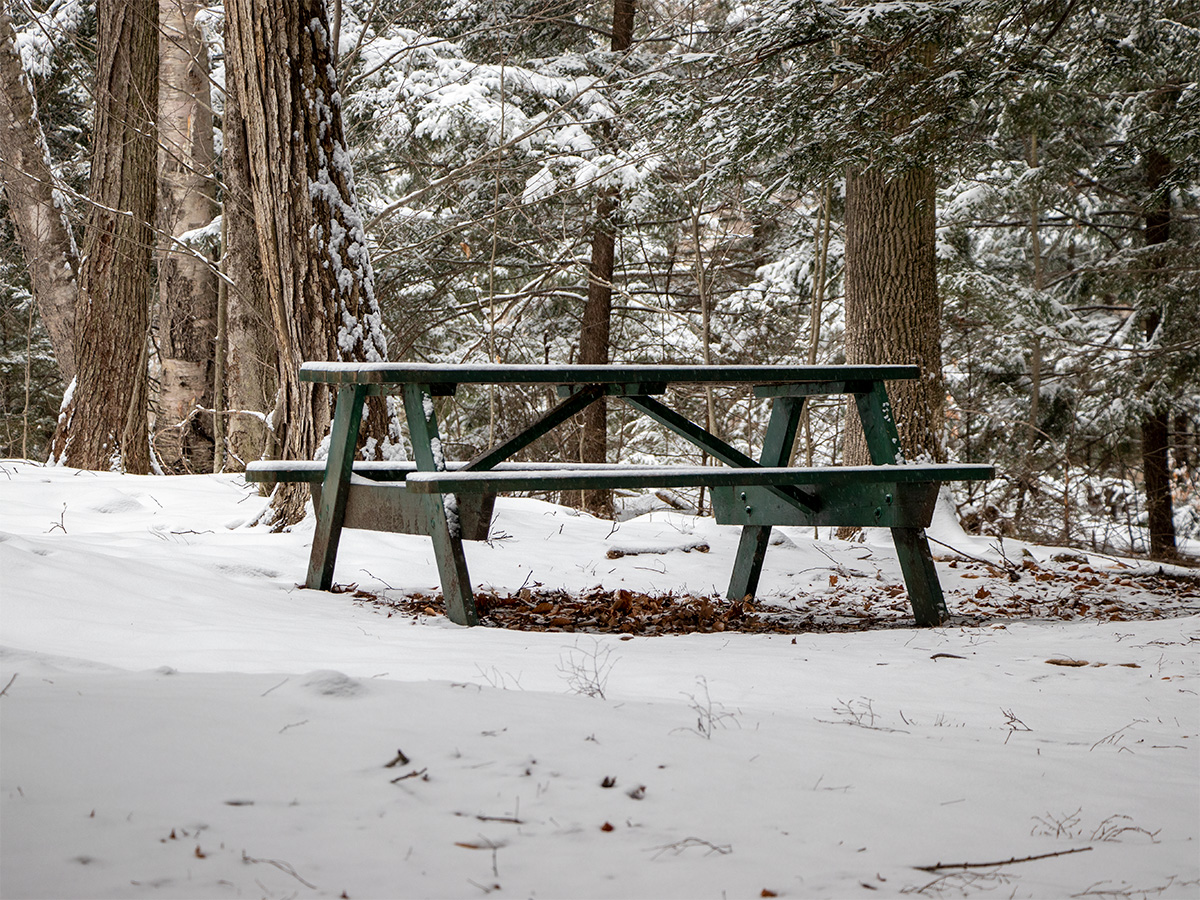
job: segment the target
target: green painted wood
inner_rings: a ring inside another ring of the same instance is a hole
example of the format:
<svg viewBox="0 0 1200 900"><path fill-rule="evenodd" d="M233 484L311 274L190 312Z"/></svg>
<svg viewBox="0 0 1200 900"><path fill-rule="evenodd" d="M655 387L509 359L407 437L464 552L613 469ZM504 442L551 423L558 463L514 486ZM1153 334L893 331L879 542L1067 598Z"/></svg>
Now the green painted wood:
<svg viewBox="0 0 1200 900"><path fill-rule="evenodd" d="M919 377L919 367L906 365L846 366L630 365L597 366L579 365L438 365L411 363L356 363L311 362L301 365L300 380L332 383L417 384L433 389L442 384L632 384L636 383L759 384L819 381L844 381L907 380Z"/></svg>
<svg viewBox="0 0 1200 900"><path fill-rule="evenodd" d="M324 481L327 465L325 460L305 461L290 461L267 460L248 463L244 476L247 482L269 483L278 481L320 484ZM415 464L408 462L401 463L354 460L352 470L353 474L379 480L402 480L410 473L416 470Z"/></svg>
<svg viewBox="0 0 1200 900"><path fill-rule="evenodd" d="M720 524L748 526L781 525L811 527L816 526L893 527L925 527L931 522L940 482L912 483L881 482L871 484L837 485L818 485L811 488L821 507L815 512L807 512L781 502L761 487L749 486L715 486L711 492L715 520Z"/></svg>
<svg viewBox="0 0 1200 900"><path fill-rule="evenodd" d="M316 484L323 482L327 466L325 461L271 461L250 462L244 476L247 482L269 483L276 481L302 482ZM409 461L371 461L355 460L352 471L354 476L382 482L403 481L418 469L416 464ZM602 467L615 471L625 471L630 467L623 464L586 464L578 462L506 462L496 464L492 469L502 471L559 471L580 470L588 471ZM456 471L465 471L470 463L459 461L447 461L447 470Z"/></svg>
<svg viewBox="0 0 1200 900"><path fill-rule="evenodd" d="M855 393L855 400L866 441L871 461L876 464L902 463L904 458L891 404L883 383L874 383L867 391Z"/></svg>
<svg viewBox="0 0 1200 900"><path fill-rule="evenodd" d="M447 616L458 625L472 626L478 624L479 619L472 591L463 548L457 498L452 492L426 497L426 512L428 519L428 532L433 543ZM445 472L446 464L438 430L432 393L426 385L409 383L404 385L403 398L414 458L419 470L407 482L411 487L411 479L423 473L432 474Z"/></svg>
<svg viewBox="0 0 1200 900"><path fill-rule="evenodd" d="M484 472L447 471L443 472L415 472L406 481L411 490L422 493L584 490L630 488L724 486L832 485L867 486L885 483L912 483L966 480L986 480L994 476L994 467L980 464L946 464L845 467L760 467L751 468L660 466L633 467L607 466L590 468L492 470Z"/></svg>
<svg viewBox="0 0 1200 900"><path fill-rule="evenodd" d="M316 508L316 523L306 582L308 588L326 591L332 587L338 545L342 528L351 472L366 391L363 385L339 386L320 501Z"/></svg>
<svg viewBox="0 0 1200 900"><path fill-rule="evenodd" d="M755 522L746 521L742 530L727 593L728 600L733 602L755 596L769 542L773 521L761 518ZM790 460L805 401L805 396L781 396L774 401L764 438L764 442L759 461L761 466L774 467L786 467ZM733 500L735 491L745 497L745 492L728 487L729 497ZM776 502L778 497L764 488L761 492ZM792 504L784 503L789 508L799 513ZM713 500L715 515L717 502L714 495Z"/></svg>
<svg viewBox="0 0 1200 900"><path fill-rule="evenodd" d="M776 384L756 385L753 390L754 396L760 398L787 397L800 397L857 393L871 390L874 382L867 380L843 380L818 381Z"/></svg>
<svg viewBox="0 0 1200 900"><path fill-rule="evenodd" d="M757 468L759 463L658 401L648 396L623 396L623 400L651 418L693 443L714 458L730 466L741 468ZM781 496L804 508L813 509L812 500L801 491L791 486L774 488Z"/></svg>
<svg viewBox="0 0 1200 900"><path fill-rule="evenodd" d="M355 478L351 481L342 525L343 529L358 529L429 536L428 496L409 491L404 483L370 481ZM463 540L487 541L494 509L495 493L482 493L457 496L461 533ZM312 484L314 501L318 503L322 485Z"/></svg>
<svg viewBox="0 0 1200 900"><path fill-rule="evenodd" d="M584 409L604 395L601 386L589 385L572 394L542 416L529 427L519 434L477 456L467 463L465 468L469 470L490 470L498 464L518 452Z"/></svg>
<svg viewBox="0 0 1200 900"><path fill-rule="evenodd" d="M593 387L600 388L606 396L619 397L631 395L663 395L667 389L667 383L658 380L634 382L608 383L596 385L582 385L574 383L558 384L556 389L559 397L569 397L585 387Z"/></svg>
<svg viewBox="0 0 1200 900"><path fill-rule="evenodd" d="M891 532L916 623L921 626L935 626L944 622L950 617L923 526L917 527L892 527ZM872 463L888 465L903 461L902 449L890 402L883 384L877 382L870 391L854 394Z"/></svg>

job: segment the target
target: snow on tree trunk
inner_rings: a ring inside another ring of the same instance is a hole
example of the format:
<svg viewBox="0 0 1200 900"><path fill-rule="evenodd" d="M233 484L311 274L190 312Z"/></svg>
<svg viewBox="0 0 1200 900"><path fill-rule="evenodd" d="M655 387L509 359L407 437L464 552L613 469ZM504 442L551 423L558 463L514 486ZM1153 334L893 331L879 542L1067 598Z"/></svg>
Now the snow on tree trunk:
<svg viewBox="0 0 1200 900"><path fill-rule="evenodd" d="M280 386L272 424L284 459L311 458L328 430L331 416L329 391L298 380L299 364L312 360L382 360L387 356L380 313L374 295L373 277L341 122L341 97L337 90L325 6L322 0L232 0L227 5L227 77L235 81L247 139L249 184L267 299L276 333ZM302 518L308 489L302 485L280 485L273 501L273 522L280 527ZM375 454L388 439L388 424L381 402L366 415L367 453Z"/></svg>
<svg viewBox="0 0 1200 900"><path fill-rule="evenodd" d="M60 371L67 384L75 377L74 330L78 256L73 236L65 217L63 199L55 188L48 149L31 87L16 46L14 26L6 9L0 9L0 178L42 322L48 332Z"/></svg>
<svg viewBox="0 0 1200 900"><path fill-rule="evenodd" d="M941 314L936 275L935 236L935 181L932 169L922 166L891 177L877 172L850 171L846 181L844 282L845 286L846 360L848 364L914 364L921 367L921 379L889 383L888 387L905 455L911 458L943 459L941 436L945 395L941 367ZM846 464L867 463L867 449L859 426L847 429Z"/></svg>
<svg viewBox="0 0 1200 900"><path fill-rule="evenodd" d="M156 129L155 122L158 83L157 0L100 0L97 5L97 47L94 130L91 163L90 212L85 230L75 322L76 379L67 393L51 451L58 462L82 468L146 473L151 469L147 417L148 387L147 364L151 253L154 243Z"/></svg>
<svg viewBox="0 0 1200 900"><path fill-rule="evenodd" d="M214 344L216 325L217 278L210 261L188 253L170 239L209 225L216 215L213 136L206 45L194 19L201 6L198 0L160 0L159 177L159 224L164 236L159 245L158 282L158 341L162 367L154 445L162 464L168 471L211 471L213 434L211 416L197 414L197 408L212 408Z"/></svg>

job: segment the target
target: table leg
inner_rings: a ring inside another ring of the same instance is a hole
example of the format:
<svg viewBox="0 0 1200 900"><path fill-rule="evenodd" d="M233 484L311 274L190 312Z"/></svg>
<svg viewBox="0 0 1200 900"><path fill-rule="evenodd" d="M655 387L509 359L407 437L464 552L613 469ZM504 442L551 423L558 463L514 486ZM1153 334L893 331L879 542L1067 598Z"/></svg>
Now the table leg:
<svg viewBox="0 0 1200 900"><path fill-rule="evenodd" d="M343 524L358 433L367 389L367 385L344 385L339 387L333 425L331 431L326 469L319 502L316 509L316 526L310 556L306 585L310 589L328 590L332 587L334 567Z"/></svg>
<svg viewBox="0 0 1200 900"><path fill-rule="evenodd" d="M943 624L949 615L924 528L891 528L893 540L913 611L916 624L920 626L934 626ZM872 463L878 465L903 461L898 434L885 386L882 382L875 382L871 392L854 394Z"/></svg>
<svg viewBox="0 0 1200 900"><path fill-rule="evenodd" d="M431 494L426 498L429 527L447 614L451 621L461 625L476 625L479 621L467 568L457 510L457 498L452 494ZM404 388L405 410L417 469L423 471L445 471L445 460L437 426L431 391L428 386L406 384Z"/></svg>
<svg viewBox="0 0 1200 900"><path fill-rule="evenodd" d="M771 532L771 525L743 526L727 596L731 602L737 602L756 593ZM760 461L762 466L785 466L789 464L805 400L803 396L796 397L784 396L774 401L764 440Z"/></svg>

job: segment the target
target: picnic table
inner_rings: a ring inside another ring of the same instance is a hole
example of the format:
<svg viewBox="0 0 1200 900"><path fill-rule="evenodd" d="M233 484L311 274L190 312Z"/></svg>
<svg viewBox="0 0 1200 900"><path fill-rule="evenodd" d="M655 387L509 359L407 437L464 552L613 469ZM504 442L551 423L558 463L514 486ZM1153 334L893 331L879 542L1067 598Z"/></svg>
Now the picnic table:
<svg viewBox="0 0 1200 900"><path fill-rule="evenodd" d="M917 366L465 365L312 362L301 365L300 379L329 385L338 394L326 460L260 461L247 466L246 480L307 482L312 485L317 519L306 583L308 588L330 590L341 531L347 527L430 536L448 618L461 625L479 622L462 541L487 539L496 492L707 487L717 523L743 526L727 596L736 601L755 594L773 526L881 526L890 528L917 625L944 623L948 613L925 534L942 482L994 478L993 466L975 464L905 464L884 382L919 378ZM725 466L651 466L510 462L515 454L604 396L617 398L694 444ZM446 461L433 398L452 395L464 385L553 385L561 401L518 434L466 461ZM771 411L758 460L742 452L661 401L669 385L749 385L755 397L771 400ZM791 467L789 460L806 400L821 395L852 395L865 433L871 466ZM355 461L355 449L366 396L401 391L413 452L411 462Z"/></svg>

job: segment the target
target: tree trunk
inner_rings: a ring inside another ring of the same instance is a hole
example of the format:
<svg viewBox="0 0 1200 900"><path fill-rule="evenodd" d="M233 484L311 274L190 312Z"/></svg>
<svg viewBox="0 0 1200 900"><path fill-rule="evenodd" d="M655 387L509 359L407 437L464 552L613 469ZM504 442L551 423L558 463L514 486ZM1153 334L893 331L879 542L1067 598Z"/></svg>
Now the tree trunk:
<svg viewBox="0 0 1200 900"><path fill-rule="evenodd" d="M147 360L151 258L154 237L157 80L158 73L157 0L100 0L97 5L97 65L90 198L92 203L85 232L76 315L75 355L78 375L65 400L51 451L59 462L83 468L147 473L151 467L147 419Z"/></svg>
<svg viewBox="0 0 1200 900"><path fill-rule="evenodd" d="M221 268L231 284L227 284L227 331L225 379L226 470L240 471L249 462L277 453L271 444L268 423L278 389L277 354L271 314L266 297L249 181L249 152L234 79L227 79L223 125L223 224L226 238Z"/></svg>
<svg viewBox="0 0 1200 900"><path fill-rule="evenodd" d="M611 306L616 234L613 219L618 207L617 194L611 190L603 190L598 198L589 269L588 297L584 309L580 342L579 363L590 365L608 365L610 357ZM585 463L607 463L607 406L605 398L600 398L584 411L579 459ZM611 50L623 53L631 47L637 0L614 0ZM594 515L610 519L613 514L612 491L584 491L583 507Z"/></svg>
<svg viewBox="0 0 1200 900"><path fill-rule="evenodd" d="M845 235L845 269L846 363L851 364L915 364L921 368L921 379L889 383L888 389L906 458L942 461L944 389L941 366L941 312L936 279L935 232L935 179L932 169L923 166L891 178L875 172L848 172L846 182ZM850 414L852 425L847 431L846 464L868 463L867 450L856 415Z"/></svg>
<svg viewBox="0 0 1200 900"><path fill-rule="evenodd" d="M612 281L614 267L615 237L610 218L617 208L612 194L602 194L597 202L596 223L593 233L591 262L589 269L588 297L584 310L580 341L579 363L586 365L605 365L609 364ZM602 397L584 410L580 452L581 463L607 463L607 400ZM612 492L607 490L583 491L583 508L597 517L611 518L613 514Z"/></svg>
<svg viewBox="0 0 1200 900"><path fill-rule="evenodd" d="M194 17L201 7L198 0L160 0L159 177L159 226L165 237L160 241L158 273L158 333L162 372L154 446L166 471L207 472L212 468L213 434L211 416L197 414L197 409L213 407L213 370L216 321L217 278L212 262L186 252L167 237L180 235L211 223L217 211L213 178L214 152L206 47Z"/></svg>
<svg viewBox="0 0 1200 900"><path fill-rule="evenodd" d="M336 88L325 5L321 0L231 0L227 4L227 78L234 80L246 133L249 184L266 297L275 331L280 385L272 422L284 459L311 459L329 428L331 413L329 391L298 380L299 364L312 360L383 360L386 352L370 263L342 129L340 98ZM280 485L273 500L273 522L281 527L302 519L308 492L303 485ZM365 424L372 451L388 439L388 426L382 402L368 411Z"/></svg>
<svg viewBox="0 0 1200 900"><path fill-rule="evenodd" d="M74 327L77 286L78 254L60 195L55 190L48 149L29 80L25 74L15 42L15 31L7 10L0 7L0 177L41 320L48 333L64 383L69 383L75 376Z"/></svg>
<svg viewBox="0 0 1200 900"><path fill-rule="evenodd" d="M1151 557L1158 559L1173 559L1177 553L1171 490L1171 476L1168 450L1169 440L1169 409L1166 403L1160 402L1143 414L1141 429L1143 468ZM1145 154L1147 187L1151 199L1145 214L1145 239L1148 247L1166 244L1170 237L1171 203L1169 189L1164 186L1171 169L1171 160L1155 149ZM1152 340L1162 322L1161 310L1156 307L1151 310L1146 322L1145 331L1147 341ZM1163 265L1161 258L1152 257L1150 265L1156 269Z"/></svg>

